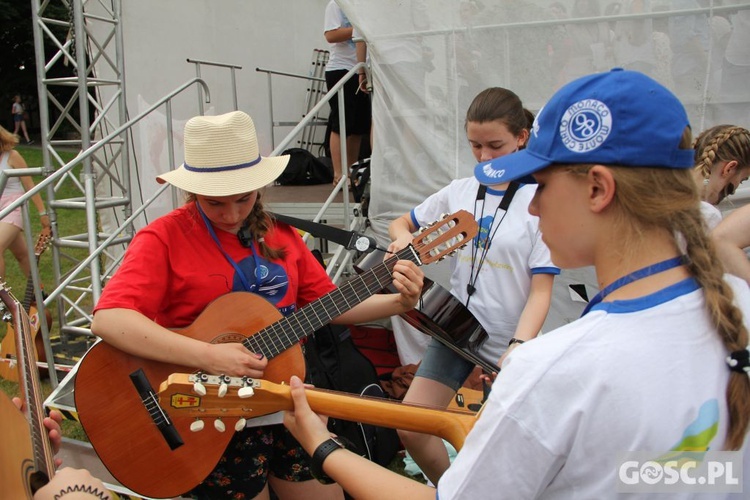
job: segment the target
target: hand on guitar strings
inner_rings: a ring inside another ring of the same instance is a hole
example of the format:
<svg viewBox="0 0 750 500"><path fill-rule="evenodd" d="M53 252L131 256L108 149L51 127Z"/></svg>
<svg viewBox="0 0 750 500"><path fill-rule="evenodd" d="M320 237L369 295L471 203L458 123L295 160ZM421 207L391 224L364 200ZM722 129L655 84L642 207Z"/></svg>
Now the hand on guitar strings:
<svg viewBox="0 0 750 500"><path fill-rule="evenodd" d="M44 418L43 424L48 431L49 439L53 449L54 454L58 453L61 447L62 441L62 429L61 431L62 414L56 410L51 410L49 416ZM16 407L22 412L24 406L22 400L15 396L12 400ZM55 458L55 466L58 467L62 464L62 459Z"/></svg>
<svg viewBox="0 0 750 500"><path fill-rule="evenodd" d="M418 303L421 297L421 292L424 285L424 274L418 266L411 261L399 260L394 267L392 275L394 286L399 293L399 301L406 311L413 309Z"/></svg>
<svg viewBox="0 0 750 500"><path fill-rule="evenodd" d="M390 255L394 255L406 247L413 242L414 238L413 234L405 234L405 235L396 239L391 242L387 248L386 253L386 258Z"/></svg>
<svg viewBox="0 0 750 500"><path fill-rule="evenodd" d="M234 377L240 377L245 376L253 378L262 378L265 369L268 363L268 359L261 353L254 353L249 350L241 343L234 342L213 344L207 343L204 369L209 373L218 374L222 374Z"/></svg>
<svg viewBox="0 0 750 500"><path fill-rule="evenodd" d="M305 384L296 376L292 376L290 380L290 385L292 397L294 404L294 411L284 411L284 425L304 448L311 455L319 445L330 438L331 434L327 427L327 417L320 416L311 410L305 392Z"/></svg>

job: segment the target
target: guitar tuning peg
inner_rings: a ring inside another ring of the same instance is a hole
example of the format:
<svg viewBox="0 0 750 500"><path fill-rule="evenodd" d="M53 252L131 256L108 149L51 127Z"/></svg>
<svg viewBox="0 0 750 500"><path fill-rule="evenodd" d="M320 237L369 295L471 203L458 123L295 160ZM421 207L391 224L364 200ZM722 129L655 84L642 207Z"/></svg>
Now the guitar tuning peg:
<svg viewBox="0 0 750 500"><path fill-rule="evenodd" d="M190 428L191 432L198 432L204 429L204 421L199 419L191 423Z"/></svg>
<svg viewBox="0 0 750 500"><path fill-rule="evenodd" d="M226 383L222 382L219 387L218 392L218 397L222 398L226 395L228 390L228 386Z"/></svg>
<svg viewBox="0 0 750 500"><path fill-rule="evenodd" d="M221 419L216 419L214 422L214 426L217 431L220 432L225 432L226 428L225 425Z"/></svg>
<svg viewBox="0 0 750 500"><path fill-rule="evenodd" d="M246 424L246 419L244 418L240 418L235 425L235 431L238 432L242 431L245 428Z"/></svg>
<svg viewBox="0 0 750 500"><path fill-rule="evenodd" d="M205 386L201 383L196 381L193 385L193 389L196 394L200 396L205 396L207 392Z"/></svg>
<svg viewBox="0 0 750 500"><path fill-rule="evenodd" d="M241 398L248 398L253 396L254 394L254 389L251 387L244 387L238 390L238 396Z"/></svg>

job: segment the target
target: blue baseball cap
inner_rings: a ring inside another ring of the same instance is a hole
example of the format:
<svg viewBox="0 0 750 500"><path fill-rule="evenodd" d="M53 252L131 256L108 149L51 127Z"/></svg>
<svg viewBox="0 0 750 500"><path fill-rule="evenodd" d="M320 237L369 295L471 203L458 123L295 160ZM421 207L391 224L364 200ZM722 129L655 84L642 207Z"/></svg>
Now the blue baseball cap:
<svg viewBox="0 0 750 500"><path fill-rule="evenodd" d="M694 150L678 148L685 130L689 123L686 112L679 100L665 87L642 73L615 68L609 72L585 76L562 87L537 114L526 149L476 165L474 175L481 184L492 185L517 180L527 182L532 174L552 164L597 164L641 167L692 168L694 164Z"/></svg>

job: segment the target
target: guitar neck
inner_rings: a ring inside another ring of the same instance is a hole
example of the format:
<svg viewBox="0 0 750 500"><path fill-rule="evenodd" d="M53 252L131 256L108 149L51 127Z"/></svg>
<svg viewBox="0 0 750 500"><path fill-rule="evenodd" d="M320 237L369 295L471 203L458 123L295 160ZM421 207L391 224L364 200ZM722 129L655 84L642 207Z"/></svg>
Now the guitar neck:
<svg viewBox="0 0 750 500"><path fill-rule="evenodd" d="M263 353L269 360L285 351L316 330L327 324L334 318L344 313L391 284L392 278L392 270L398 260L409 260L417 264L421 264L417 254L412 247L406 247L395 256L387 259L382 263L342 284L335 290L244 340L243 343L250 351Z"/></svg>
<svg viewBox="0 0 750 500"><path fill-rule="evenodd" d="M34 293L33 280L29 277L24 295L24 298L22 304L23 309L27 312L29 311L32 303L34 299Z"/></svg>
<svg viewBox="0 0 750 500"><path fill-rule="evenodd" d="M43 423L45 416L42 399L42 390L35 361L34 343L31 337L31 328L26 311L22 309L20 304L16 303L13 319L16 338L18 367L20 372L19 388L24 397L30 427L35 466L36 471L46 474L49 479L54 475L54 454Z"/></svg>
<svg viewBox="0 0 750 500"><path fill-rule="evenodd" d="M308 401L313 411L332 417L369 424L410 431L430 434L441 437L449 442L458 450L463 446L466 436L476 422L476 416L468 413L448 410L441 410L372 398L360 397L310 388L306 393Z"/></svg>
<svg viewBox="0 0 750 500"><path fill-rule="evenodd" d="M222 377L203 374L173 373L161 384L158 396L160 407L166 410L174 419L251 418L262 416L284 410L294 410L290 386L256 379ZM447 440L458 450L462 447L466 436L476 422L476 415L468 412L434 408L322 389L306 389L308 401L313 411L331 417L374 425L436 435ZM201 388L198 392L196 386Z"/></svg>

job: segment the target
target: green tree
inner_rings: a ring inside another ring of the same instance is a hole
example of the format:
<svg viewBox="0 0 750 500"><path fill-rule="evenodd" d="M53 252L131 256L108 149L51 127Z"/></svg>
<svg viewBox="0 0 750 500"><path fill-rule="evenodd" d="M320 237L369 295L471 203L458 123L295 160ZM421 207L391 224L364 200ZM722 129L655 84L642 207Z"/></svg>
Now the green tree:
<svg viewBox="0 0 750 500"><path fill-rule="evenodd" d="M13 126L11 111L12 97L19 93L31 117L30 129L39 129L38 110L39 98L38 94L34 38L32 20L32 0L0 0L0 45L4 53L0 61L0 123L7 128ZM70 14L68 6L60 0L50 0L50 4L45 9L44 17L68 21ZM71 65L56 64L47 75L54 78L74 75ZM67 102L75 90L68 87L59 87L51 90L52 94L61 102ZM46 37L43 41L47 59L58 50L52 42ZM57 38L64 41L67 34L67 28L54 26L50 28Z"/></svg>

